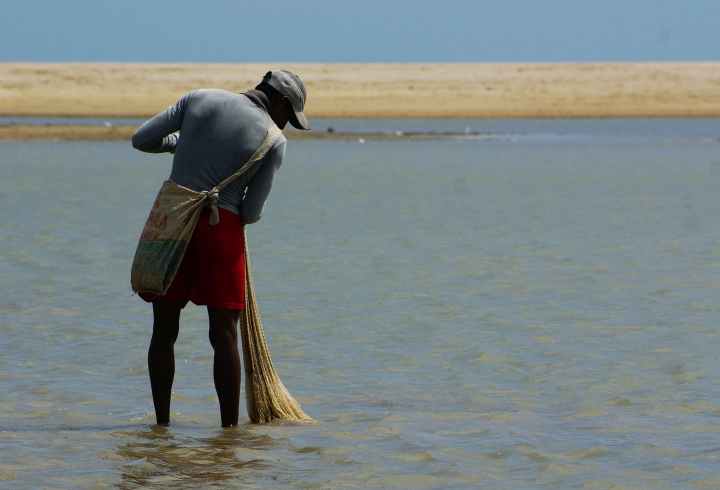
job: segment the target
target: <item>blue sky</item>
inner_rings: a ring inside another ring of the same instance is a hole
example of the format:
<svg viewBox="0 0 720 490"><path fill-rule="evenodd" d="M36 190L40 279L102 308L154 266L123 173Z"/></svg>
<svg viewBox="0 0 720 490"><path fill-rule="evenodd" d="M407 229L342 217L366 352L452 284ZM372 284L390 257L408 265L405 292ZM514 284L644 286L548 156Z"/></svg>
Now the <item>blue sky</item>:
<svg viewBox="0 0 720 490"><path fill-rule="evenodd" d="M252 2L235 0L0 0L0 61L273 62L515 62L598 61L683 61L720 60L720 0L360 0L257 0Z"/></svg>

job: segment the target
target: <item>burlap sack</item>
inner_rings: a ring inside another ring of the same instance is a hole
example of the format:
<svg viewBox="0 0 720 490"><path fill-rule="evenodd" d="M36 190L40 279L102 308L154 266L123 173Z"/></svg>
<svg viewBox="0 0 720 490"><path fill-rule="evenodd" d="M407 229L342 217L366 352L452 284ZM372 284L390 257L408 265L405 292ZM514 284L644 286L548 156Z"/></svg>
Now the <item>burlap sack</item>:
<svg viewBox="0 0 720 490"><path fill-rule="evenodd" d="M215 225L220 221L216 205L220 190L245 172L257 161L263 158L275 143L282 133L276 125L271 125L263 142L246 163L236 172L208 191L197 192L182 186L170 180L164 182L158 194L140 237L131 270L131 283L133 291L164 295L170 286L183 258L191 237L201 213L206 206L211 206L210 224Z"/></svg>

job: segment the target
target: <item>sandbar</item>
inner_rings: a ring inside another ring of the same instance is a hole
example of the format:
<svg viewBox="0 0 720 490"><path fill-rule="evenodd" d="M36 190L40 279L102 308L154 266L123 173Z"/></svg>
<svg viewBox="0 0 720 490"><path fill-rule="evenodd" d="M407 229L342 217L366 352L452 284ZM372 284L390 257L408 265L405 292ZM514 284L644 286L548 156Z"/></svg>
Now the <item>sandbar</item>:
<svg viewBox="0 0 720 490"><path fill-rule="evenodd" d="M284 67L300 75L309 90L305 113L310 118L549 118L632 117L720 117L720 62L662 63L474 63L382 64L259 63L247 64L95 63L0 63L0 116L150 117L162 111L187 92L199 88L218 88L238 93L253 88L268 69Z"/></svg>

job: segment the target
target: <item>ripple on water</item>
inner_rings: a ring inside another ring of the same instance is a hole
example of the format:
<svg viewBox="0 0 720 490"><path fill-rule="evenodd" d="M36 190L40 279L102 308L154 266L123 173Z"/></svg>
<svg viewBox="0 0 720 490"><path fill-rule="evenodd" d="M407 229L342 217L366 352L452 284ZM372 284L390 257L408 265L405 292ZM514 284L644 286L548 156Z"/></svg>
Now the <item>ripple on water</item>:
<svg viewBox="0 0 720 490"><path fill-rule="evenodd" d="M205 311L191 305L183 312L170 428L155 427L147 377L146 350L152 323L149 307L130 295L127 270L141 226L158 186L170 170L168 157L135 153L126 143L4 143L0 158L0 203L13 210L0 225L0 381L0 480L19 488L142 487L375 488L639 488L718 487L717 401L717 300L718 172L713 163L718 145L705 142L665 143L367 142L361 149L341 142L294 142L261 221L248 229L256 286L269 345L282 380L317 423L250 425L244 415L238 428L219 430ZM49 206L14 206L21 198Z"/></svg>

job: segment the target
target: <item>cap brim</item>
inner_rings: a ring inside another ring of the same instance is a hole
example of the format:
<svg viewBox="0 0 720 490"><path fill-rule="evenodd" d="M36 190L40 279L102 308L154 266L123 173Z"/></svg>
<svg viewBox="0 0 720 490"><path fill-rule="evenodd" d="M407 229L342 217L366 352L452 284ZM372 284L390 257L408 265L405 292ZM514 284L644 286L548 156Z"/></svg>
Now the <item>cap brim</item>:
<svg viewBox="0 0 720 490"><path fill-rule="evenodd" d="M309 124L306 118L302 112L298 112L294 111L294 117L291 117L289 121L293 127L302 130L310 130Z"/></svg>

